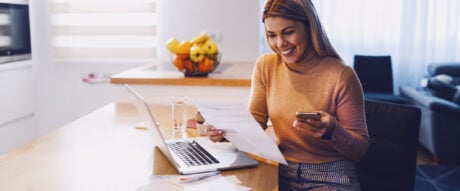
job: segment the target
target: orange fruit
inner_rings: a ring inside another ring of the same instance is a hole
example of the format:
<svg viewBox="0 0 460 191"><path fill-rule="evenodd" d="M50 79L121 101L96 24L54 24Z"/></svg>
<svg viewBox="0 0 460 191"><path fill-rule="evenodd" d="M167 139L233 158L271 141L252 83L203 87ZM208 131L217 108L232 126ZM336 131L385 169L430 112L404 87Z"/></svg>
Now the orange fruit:
<svg viewBox="0 0 460 191"><path fill-rule="evenodd" d="M183 65L186 72L194 72L194 69L193 64L191 60L187 58L188 59L181 60L183 61Z"/></svg>
<svg viewBox="0 0 460 191"><path fill-rule="evenodd" d="M181 58L177 56L176 56L173 61L173 63L178 70L181 71L184 69L183 61L182 58Z"/></svg>
<svg viewBox="0 0 460 191"><path fill-rule="evenodd" d="M204 72L205 73L210 72L213 68L214 64L214 60L210 58L206 57L205 57L202 62L198 63L198 69L200 72Z"/></svg>
<svg viewBox="0 0 460 191"><path fill-rule="evenodd" d="M189 41L183 41L175 48L175 52L177 56L182 58L183 59L187 58L188 56L189 58L190 48L192 47L192 43Z"/></svg>

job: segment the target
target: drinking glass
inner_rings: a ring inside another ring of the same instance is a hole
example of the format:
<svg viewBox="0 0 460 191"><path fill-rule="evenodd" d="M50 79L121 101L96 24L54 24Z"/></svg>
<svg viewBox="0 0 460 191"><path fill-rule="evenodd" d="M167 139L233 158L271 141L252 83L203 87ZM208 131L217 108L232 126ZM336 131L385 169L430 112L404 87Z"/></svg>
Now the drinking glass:
<svg viewBox="0 0 460 191"><path fill-rule="evenodd" d="M181 133L183 137L187 137L186 133L187 123L187 116L188 118L187 111L187 104L188 100L187 96L174 96L171 98L172 102L172 125L173 137L175 137L177 133Z"/></svg>

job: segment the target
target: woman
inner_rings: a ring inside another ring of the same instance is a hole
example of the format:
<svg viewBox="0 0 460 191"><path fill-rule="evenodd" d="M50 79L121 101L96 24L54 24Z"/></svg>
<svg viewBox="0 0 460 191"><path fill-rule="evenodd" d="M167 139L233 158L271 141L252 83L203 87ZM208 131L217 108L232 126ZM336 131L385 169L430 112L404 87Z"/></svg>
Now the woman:
<svg viewBox="0 0 460 191"><path fill-rule="evenodd" d="M270 119L277 137L280 149L289 165L279 165L279 190L360 190L359 184L356 172L355 162L365 155L368 147L368 134L365 121L363 93L361 85L355 73L351 67L345 65L330 43L322 27L313 4L308 0L267 0L262 17L265 28L267 41L270 47L275 52L260 56L256 63L252 80L249 110L260 125L265 129ZM212 141L221 141L226 133L210 124L206 124L207 134ZM297 120L295 113L304 111L318 111L321 115L320 119Z"/></svg>

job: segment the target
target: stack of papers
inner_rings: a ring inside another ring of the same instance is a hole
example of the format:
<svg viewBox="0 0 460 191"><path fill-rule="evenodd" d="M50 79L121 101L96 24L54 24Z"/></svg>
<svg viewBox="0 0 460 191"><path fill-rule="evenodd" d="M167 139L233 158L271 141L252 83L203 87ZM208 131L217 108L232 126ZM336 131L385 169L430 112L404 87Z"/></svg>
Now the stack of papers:
<svg viewBox="0 0 460 191"><path fill-rule="evenodd" d="M216 128L225 130L226 134L225 138L229 140L232 144L240 150L253 154L271 161L275 161L282 164L287 164L287 163L275 142L267 135L250 113L244 104L206 104L196 101L195 104L205 119L205 121L215 126Z"/></svg>
<svg viewBox="0 0 460 191"><path fill-rule="evenodd" d="M235 176L223 176L219 174L217 175L196 180L197 181L186 182L180 181L185 177L196 176L200 176L200 174L194 175L166 175L162 176L158 175L152 175L148 184L140 187L135 191L154 191L158 190L179 191L213 191L217 190L222 191L250 191L251 188L241 185L241 181Z"/></svg>

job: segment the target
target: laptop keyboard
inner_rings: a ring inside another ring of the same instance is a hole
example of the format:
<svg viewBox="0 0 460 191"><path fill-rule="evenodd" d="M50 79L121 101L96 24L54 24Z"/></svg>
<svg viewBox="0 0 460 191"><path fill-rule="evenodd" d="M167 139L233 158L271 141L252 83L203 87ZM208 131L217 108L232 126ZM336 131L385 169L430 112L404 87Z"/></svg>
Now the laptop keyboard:
<svg viewBox="0 0 460 191"><path fill-rule="evenodd" d="M193 142L180 142L170 143L169 146L171 150L173 150L179 158L183 161L184 161L187 166L196 166L205 165L216 164L220 162L208 152L195 141L191 141Z"/></svg>

